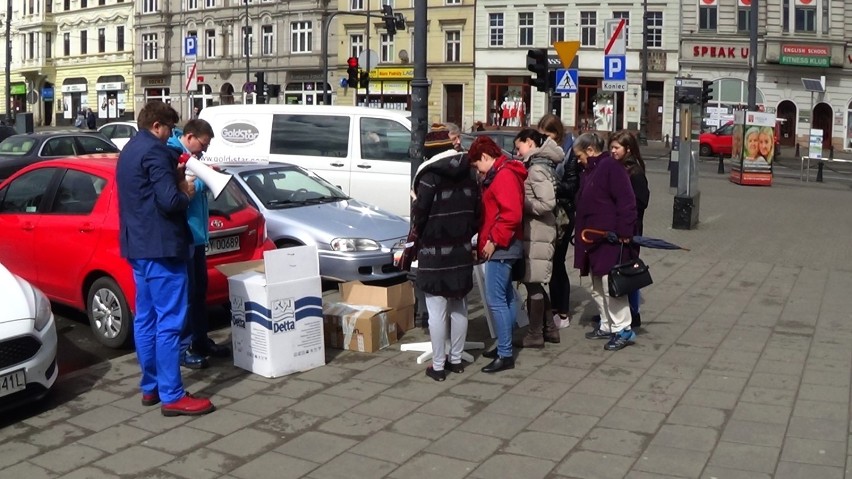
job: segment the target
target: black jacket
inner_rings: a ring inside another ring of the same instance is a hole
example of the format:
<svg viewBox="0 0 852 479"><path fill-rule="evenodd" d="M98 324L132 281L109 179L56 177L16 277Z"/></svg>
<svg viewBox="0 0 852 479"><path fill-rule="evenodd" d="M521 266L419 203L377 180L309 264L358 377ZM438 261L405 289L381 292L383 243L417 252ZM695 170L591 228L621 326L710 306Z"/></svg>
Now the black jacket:
<svg viewBox="0 0 852 479"><path fill-rule="evenodd" d="M96 129L96 121L97 119L93 111L92 111L87 114L86 122L87 126L90 130L92 130Z"/></svg>

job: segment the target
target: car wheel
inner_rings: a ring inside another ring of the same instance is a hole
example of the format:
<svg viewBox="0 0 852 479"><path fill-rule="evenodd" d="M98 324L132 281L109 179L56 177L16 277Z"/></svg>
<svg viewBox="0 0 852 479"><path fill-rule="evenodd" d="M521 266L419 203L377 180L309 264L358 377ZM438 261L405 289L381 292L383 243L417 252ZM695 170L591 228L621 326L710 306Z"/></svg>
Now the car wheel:
<svg viewBox="0 0 852 479"><path fill-rule="evenodd" d="M130 345L133 318L129 306L121 289L113 279L108 277L102 277L94 281L88 291L86 304L90 325L98 341L109 348L124 348Z"/></svg>
<svg viewBox="0 0 852 479"><path fill-rule="evenodd" d="M709 144L701 144L699 150L699 155L702 156L713 156L713 152Z"/></svg>

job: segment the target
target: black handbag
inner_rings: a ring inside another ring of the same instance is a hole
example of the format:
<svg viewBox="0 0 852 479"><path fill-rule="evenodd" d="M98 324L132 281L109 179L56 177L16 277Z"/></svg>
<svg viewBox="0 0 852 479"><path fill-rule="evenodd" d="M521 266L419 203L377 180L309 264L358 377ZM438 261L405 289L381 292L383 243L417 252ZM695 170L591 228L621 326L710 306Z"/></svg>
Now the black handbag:
<svg viewBox="0 0 852 479"><path fill-rule="evenodd" d="M624 244L622 243L620 248L619 261L610 271L608 277L608 283L609 295L612 297L620 297L636 291L653 283L649 268L642 260L638 258L632 259L627 262L622 262Z"/></svg>

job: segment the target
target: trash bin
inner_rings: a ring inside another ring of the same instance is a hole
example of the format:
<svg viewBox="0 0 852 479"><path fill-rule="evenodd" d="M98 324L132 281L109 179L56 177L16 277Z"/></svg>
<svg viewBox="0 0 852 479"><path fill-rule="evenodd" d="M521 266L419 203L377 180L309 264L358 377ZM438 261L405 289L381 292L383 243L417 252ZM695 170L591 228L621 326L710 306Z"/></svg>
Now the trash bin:
<svg viewBox="0 0 852 479"><path fill-rule="evenodd" d="M18 133L30 133L34 132L34 122L33 113L29 112L18 112L15 117L15 128Z"/></svg>

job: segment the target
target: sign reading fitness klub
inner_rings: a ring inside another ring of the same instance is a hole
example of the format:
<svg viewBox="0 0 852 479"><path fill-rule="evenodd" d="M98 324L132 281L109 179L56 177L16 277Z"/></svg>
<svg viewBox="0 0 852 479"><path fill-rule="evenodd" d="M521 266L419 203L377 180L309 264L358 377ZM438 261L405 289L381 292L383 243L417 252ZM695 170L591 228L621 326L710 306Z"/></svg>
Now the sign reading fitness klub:
<svg viewBox="0 0 852 479"><path fill-rule="evenodd" d="M781 46L781 54L779 60L779 64L789 65L819 67L830 67L831 52L829 46L809 45L785 44Z"/></svg>

